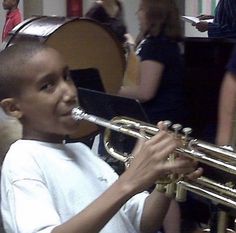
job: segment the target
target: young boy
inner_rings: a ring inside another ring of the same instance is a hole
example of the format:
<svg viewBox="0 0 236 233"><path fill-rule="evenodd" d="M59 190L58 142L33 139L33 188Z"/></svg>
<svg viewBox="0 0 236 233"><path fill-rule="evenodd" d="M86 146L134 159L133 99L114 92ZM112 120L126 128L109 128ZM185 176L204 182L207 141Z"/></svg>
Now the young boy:
<svg viewBox="0 0 236 233"><path fill-rule="evenodd" d="M176 140L168 133L163 130L151 139L141 143L129 168L119 177L114 172L111 167L92 153L90 149L81 143L63 143L65 135L69 135L78 130L78 124L71 116L71 110L78 105L77 91L69 75L69 68L57 51L40 43L27 42L14 45L0 52L0 103L6 113L17 118L22 123L23 131L23 137L12 145L5 158L2 169L1 192L1 209L6 233L15 232L91 233L95 232L114 233L156 232L161 225L170 201L165 195L154 190L150 195L145 191L161 177L172 172L183 173L190 173L191 178L195 178L201 175L201 169L195 170L195 163L182 157L174 163L167 162L167 156L177 148Z"/></svg>
<svg viewBox="0 0 236 233"><path fill-rule="evenodd" d="M5 23L3 28L2 37L2 41L4 41L7 37L9 33L10 33L12 29L22 21L22 17L19 9L18 8L19 0L3 0L2 5L4 10L7 10L6 18Z"/></svg>

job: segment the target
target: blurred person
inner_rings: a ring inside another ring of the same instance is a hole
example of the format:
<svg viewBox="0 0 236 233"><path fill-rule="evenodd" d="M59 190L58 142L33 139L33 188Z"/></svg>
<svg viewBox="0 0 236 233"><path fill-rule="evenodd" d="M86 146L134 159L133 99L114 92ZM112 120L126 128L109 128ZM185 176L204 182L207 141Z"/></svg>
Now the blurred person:
<svg viewBox="0 0 236 233"><path fill-rule="evenodd" d="M86 11L85 17L93 19L104 25L112 31L116 36L119 42L123 45L126 50L128 50L133 47L134 43L134 41L132 37L128 32L124 14L124 8L123 4L121 0L96 0L91 6L87 12Z"/></svg>
<svg viewBox="0 0 236 233"><path fill-rule="evenodd" d="M116 37L116 38L121 45L123 49L123 51L126 56L126 74L130 77L130 72L133 71L133 66L134 68L133 62L136 62L136 57L133 50L134 46L134 41L132 37L128 32L126 22L125 23L124 6L122 0L95 0L92 4L88 10L85 14L85 17L92 19L100 23L111 31ZM103 140L103 133L101 133L99 137L98 152L101 157L115 169L118 174L120 174L124 171L125 167L123 163L112 157L107 153L104 147ZM125 78L126 82L130 82L129 78ZM122 139L118 139L117 142ZM120 143L123 144L123 142Z"/></svg>
<svg viewBox="0 0 236 233"><path fill-rule="evenodd" d="M8 11L7 12L2 34L2 41L3 41L7 38L9 34L15 26L22 22L22 16L20 11L18 7L19 1L20 0L3 0L2 5L4 10Z"/></svg>
<svg viewBox="0 0 236 233"><path fill-rule="evenodd" d="M169 120L174 123L179 123L183 125L187 124L189 115L185 97L184 82L184 64L179 45L182 35L179 12L174 0L141 0L139 6L137 13L140 29L136 53L140 61L139 71L137 81L134 85L125 85L121 87L118 94L122 96L137 99L141 102L144 109L149 119L152 124L160 120ZM164 231L167 233L175 233L180 232L181 219L179 206L177 202L172 201L170 208L164 222Z"/></svg>
<svg viewBox="0 0 236 233"><path fill-rule="evenodd" d="M210 15L201 15L197 17L200 19L200 22L192 25L195 26L198 31L202 32L206 32L208 33L208 37L213 38L236 38L236 1L234 0L219 0L215 10L215 14L214 16ZM206 19L213 19L213 22L205 22Z"/></svg>
<svg viewBox="0 0 236 233"><path fill-rule="evenodd" d="M140 33L142 36L141 42L137 46L136 53L140 61L139 71L136 85L122 86L118 93L121 96L140 100L151 123L154 123L160 120L169 120L175 123L179 123L185 125L188 119L188 111L186 103L184 84L184 62L181 53L179 43L182 37L182 34L178 10L173 0L143 0L140 4L137 13L140 26Z"/></svg>

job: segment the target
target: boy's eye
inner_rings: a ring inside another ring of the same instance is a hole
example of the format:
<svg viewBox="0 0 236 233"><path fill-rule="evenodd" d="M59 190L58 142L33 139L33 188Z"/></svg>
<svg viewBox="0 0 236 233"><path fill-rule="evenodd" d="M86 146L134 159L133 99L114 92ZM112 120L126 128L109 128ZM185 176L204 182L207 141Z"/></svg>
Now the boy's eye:
<svg viewBox="0 0 236 233"><path fill-rule="evenodd" d="M52 82L48 83L44 83L40 88L41 91L44 91L52 89L54 85L53 84Z"/></svg>

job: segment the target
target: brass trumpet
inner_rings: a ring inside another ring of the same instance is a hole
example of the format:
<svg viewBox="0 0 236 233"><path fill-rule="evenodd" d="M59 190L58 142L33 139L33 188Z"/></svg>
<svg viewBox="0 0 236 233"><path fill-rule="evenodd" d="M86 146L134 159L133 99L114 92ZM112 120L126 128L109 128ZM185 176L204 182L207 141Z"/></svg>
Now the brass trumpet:
<svg viewBox="0 0 236 233"><path fill-rule="evenodd" d="M176 149L175 154L182 154L209 166L220 170L232 176L236 176L236 154L231 150L208 143L200 140L194 139L188 135L192 132L191 128L183 128L180 133L181 126L178 124L173 124L172 129L176 135L181 141L182 146ZM72 109L72 117L76 120L86 120L106 128L104 135L104 141L106 149L110 155L123 162L128 166L133 155L125 155L115 150L112 146L109 140L111 130L115 131L137 138L144 138L149 139L153 136L158 133L159 130L156 126L125 117L114 117L111 121L92 115L85 113L80 107ZM170 180L165 184L164 190L168 192L168 186L172 186L175 185L175 193L177 201L185 201L186 193L188 191L192 192L198 195L211 200L213 203L222 205L236 210L236 192L234 180L230 180L225 183L220 183L203 176L193 181L184 180L184 178L178 179L174 181ZM172 190L168 195L173 195L173 188L169 189ZM163 190L163 182L160 186L160 190Z"/></svg>

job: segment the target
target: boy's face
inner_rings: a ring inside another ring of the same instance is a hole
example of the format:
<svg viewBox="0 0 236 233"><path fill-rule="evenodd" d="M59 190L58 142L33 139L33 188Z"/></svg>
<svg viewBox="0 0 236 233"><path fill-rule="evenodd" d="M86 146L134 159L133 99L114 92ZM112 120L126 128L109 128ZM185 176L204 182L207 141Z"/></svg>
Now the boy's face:
<svg viewBox="0 0 236 233"><path fill-rule="evenodd" d="M10 10L14 7L17 6L17 1L15 0L3 0L2 5L4 10Z"/></svg>
<svg viewBox="0 0 236 233"><path fill-rule="evenodd" d="M73 82L69 75L69 69L68 67L58 52L53 49L46 49L35 54L26 66L27 71L26 71L22 80L22 91L19 97L15 98L22 115L21 120L23 127L23 138L55 142L60 141L67 134L75 133L78 128L78 123L73 120L71 116L71 110L78 105L77 92Z"/></svg>

